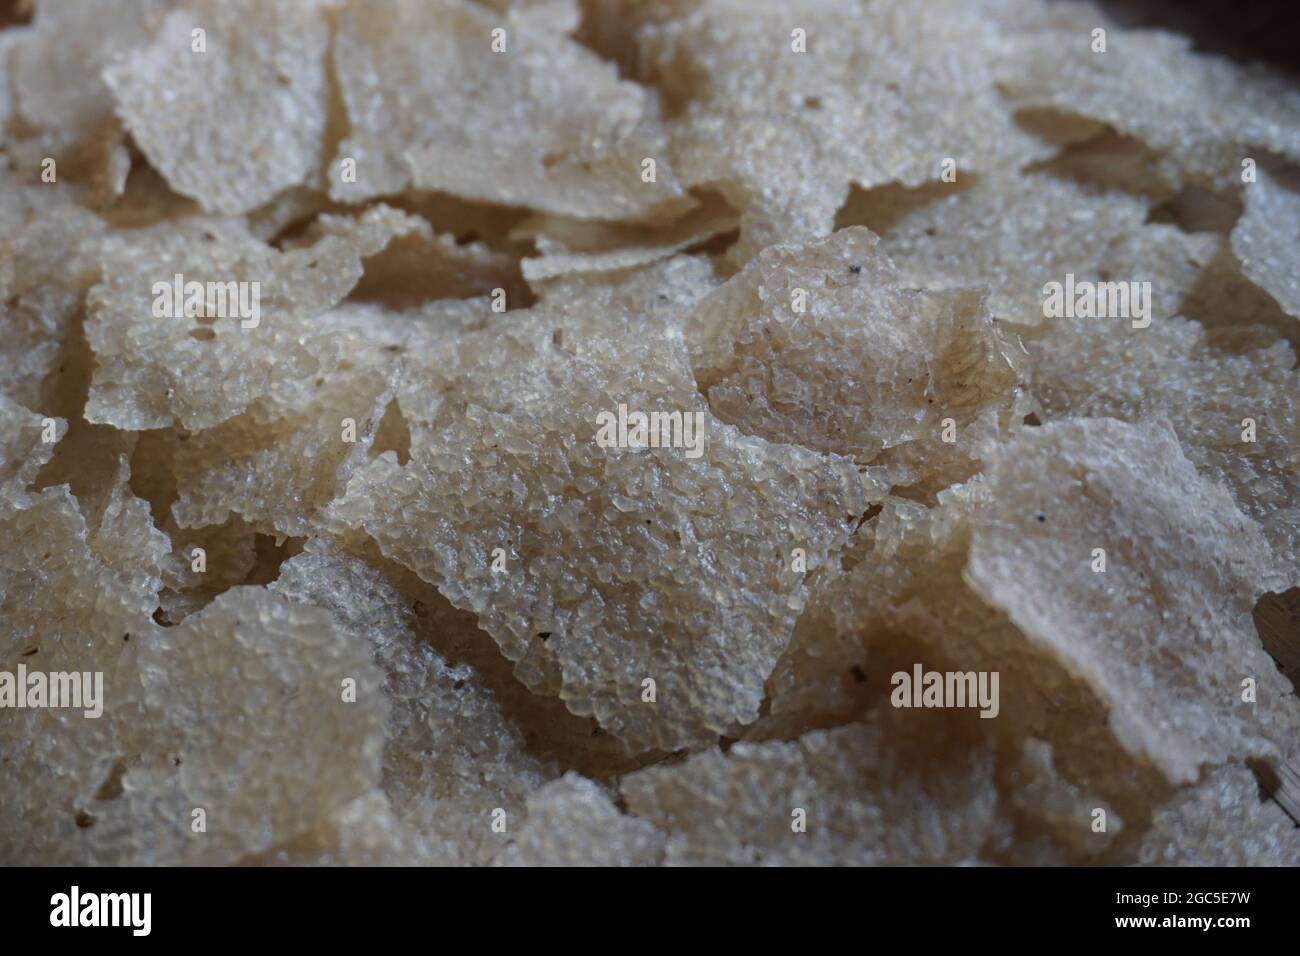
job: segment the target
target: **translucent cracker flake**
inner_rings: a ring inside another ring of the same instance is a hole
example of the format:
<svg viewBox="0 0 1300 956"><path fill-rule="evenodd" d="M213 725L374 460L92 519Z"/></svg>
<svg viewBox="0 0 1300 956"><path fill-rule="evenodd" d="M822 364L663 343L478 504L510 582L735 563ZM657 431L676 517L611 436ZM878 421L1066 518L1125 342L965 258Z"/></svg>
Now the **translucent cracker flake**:
<svg viewBox="0 0 1300 956"><path fill-rule="evenodd" d="M1051 281L1064 282L1067 274L1091 272L1106 246L1117 237L1140 227L1147 217L1148 203L1143 198L1118 190L1085 185L1045 173L1007 174L993 173L979 178L971 187L944 196L905 215L882 234L884 252L896 262L903 280L926 288L989 287L989 306L994 318L1032 327L1044 321L1044 286Z"/></svg>
<svg viewBox="0 0 1300 956"><path fill-rule="evenodd" d="M252 237L216 231L168 236L117 234L103 241L101 252L104 281L89 292L86 334L98 361L86 407L86 419L132 430L164 427L176 422L190 430L211 427L239 414L260 398L270 396L292 401L301 397L319 375L338 368L343 359L330 349L330 336L319 333L315 320L350 291L362 275L362 258L379 252L393 236L409 231L410 216L378 205L353 221L344 235L326 235L312 246L281 252ZM193 283L201 294L195 299L187 289Z"/></svg>
<svg viewBox="0 0 1300 956"><path fill-rule="evenodd" d="M26 489L35 479L37 474L54 453L56 443L43 441L47 426L43 417L10 400L4 393L0 391L0 517L7 517L15 510L26 505L28 498ZM66 435L67 423L64 419L50 419L56 439Z"/></svg>
<svg viewBox="0 0 1300 956"><path fill-rule="evenodd" d="M910 483L922 475L939 488L966 478L976 470L981 445L1018 423L1024 411L1020 385L1023 351L1013 339L1004 338L985 310L982 290L923 291L904 283L872 232L855 226L824 240L768 247L733 278L705 298L687 319L685 330L698 383L715 415L769 441L798 443L822 452L851 456L860 464L889 464L911 473L899 483Z"/></svg>
<svg viewBox="0 0 1300 956"><path fill-rule="evenodd" d="M353 475L345 495L330 508L331 527L366 532L387 556L410 567L459 607L475 612L529 687L559 695L574 714L591 715L632 750L697 745L757 716L763 681L787 640L802 599L802 574L791 571L791 549L802 548L811 570L842 542L866 504L858 474L849 460L744 435L708 415L699 399L676 323L682 307L664 295L668 313L656 312L660 276L679 265L671 262L613 284L567 285L531 311L507 313L463 334L441 368L443 400L410 417L410 461L403 466L384 454ZM602 415L619 416L619 406L684 417L676 436L653 448L602 447L597 440Z"/></svg>
<svg viewBox="0 0 1300 956"><path fill-rule="evenodd" d="M31 494L18 509L0 516L0 532L6 544L0 555L0 670L17 676L20 666L31 672L91 674L90 683L79 679L73 707L31 707L7 711L0 725L0 746L6 757L6 772L0 784L0 860L9 865L82 865L94 862L127 862L131 851L112 844L112 828L94 829L111 808L112 787L105 789L117 759L164 750L143 714L143 695L136 662L139 646L152 627L149 617L158 600L159 570L148 551L135 552L129 540L113 537L130 524L112 518L101 527L90 527L66 485ZM121 568L104 563L101 554L118 557Z"/></svg>
<svg viewBox="0 0 1300 956"><path fill-rule="evenodd" d="M1110 710L1109 725L1123 748L1155 766L1174 784L1195 781L1203 765L1285 752L1300 726L1300 706L1261 645L1250 618L1255 597L1265 589L1270 551L1257 525L1239 511L1226 489L1197 475L1166 424L1132 425L1111 419L1062 420L1023 432L1000 450L988 470L990 498L977 517L966 575L973 587L1010 618L1033 644L1051 651L1067 670L1084 681Z"/></svg>
<svg viewBox="0 0 1300 956"><path fill-rule="evenodd" d="M392 703L383 751L381 784L394 815L410 832L409 839L424 846L421 853L445 865L487 862L520 827L526 816L524 795L557 773L550 765L527 751L525 734L471 666L451 664L417 634L418 612L382 571L320 539L312 539L303 553L286 562L271 589L295 601L328 610L342 630L366 640L383 675L383 691ZM493 827L493 810L505 812L505 831Z"/></svg>
<svg viewBox="0 0 1300 956"><path fill-rule="evenodd" d="M713 198L672 223L659 226L585 221L546 214L535 215L517 227L512 235L533 240L541 253L539 257L523 259L523 276L533 284L571 273L614 272L647 265L724 234L735 228L738 222L737 214L719 199Z"/></svg>
<svg viewBox="0 0 1300 956"><path fill-rule="evenodd" d="M519 835L493 859L493 864L499 866L655 866L663 860L665 836L652 823L622 814L604 791L590 780L570 772L538 789L528 797L528 818Z"/></svg>
<svg viewBox="0 0 1300 956"><path fill-rule="evenodd" d="M136 862L157 864L230 863L286 840L375 787L379 778L383 731L389 708L366 642L337 627L325 610L294 604L261 588L238 587L220 594L210 605L171 628L157 629L141 643L139 666L150 718L178 758L163 765L127 770L122 779L123 796L116 807L136 830L132 848ZM205 810L206 832L200 836L191 830L196 807Z"/></svg>
<svg viewBox="0 0 1300 956"><path fill-rule="evenodd" d="M178 496L171 511L180 527L193 528L224 523L232 513L262 533L303 537L314 527L319 509L341 492L353 470L366 461L393 392L385 375L353 370L335 372L310 391L303 403L290 406L260 401L246 412L191 436L176 449L175 466Z"/></svg>
<svg viewBox="0 0 1300 956"><path fill-rule="evenodd" d="M1279 325L1289 322L1286 316L1250 299L1251 285L1238 274L1226 242L1207 234L1186 235L1171 225L1150 225L1109 245L1092 272L1077 275L1081 281L1150 281L1150 314L1136 323L1128 317L1054 319L1024 339L1031 358L1032 390L1044 419L1074 416L1107 416L1137 423L1163 416L1172 424L1184 453L1203 475L1228 486L1242 512L1259 522L1275 553L1277 568L1294 584L1300 580L1300 475L1295 466L1300 424L1296 403L1300 388L1293 347L1280 337ZM1205 323L1181 317L1195 313Z"/></svg>
<svg viewBox="0 0 1300 956"><path fill-rule="evenodd" d="M667 832L666 862L681 865L942 865L975 861L997 824L997 794L992 782L993 750L972 724L941 712L905 712L886 707L865 722L809 733L792 742L736 743L725 753L717 749L691 756L682 763L648 768L626 776L620 786L630 811Z"/></svg>
<svg viewBox="0 0 1300 956"><path fill-rule="evenodd" d="M231 214L249 212L285 189L314 180L328 159L323 153L328 97L326 66L331 31L317 0L264 3L253 0L197 0L167 15L148 47L104 71L118 111L140 149L177 192L196 199L209 211ZM196 50L192 30L204 29L203 50Z"/></svg>
<svg viewBox="0 0 1300 956"><path fill-rule="evenodd" d="M1260 66L1243 67L1221 58L1193 54L1188 37L1156 31L1108 31L1105 52L1094 52L1091 28L1048 31L1029 30L1012 38L996 69L1000 86L1018 107L1051 108L1095 119L1142 141L1164 155L1161 169L1170 181L1240 182L1241 160L1257 149L1300 159L1300 93L1288 79Z"/></svg>
<svg viewBox="0 0 1300 956"><path fill-rule="evenodd" d="M399 192L413 184L470 199L525 206L583 218L644 219L675 214L690 206L669 167L656 102L649 90L619 79L615 68L567 37L525 19L510 20L458 0L352 2L341 14L334 59L351 127L331 168L331 195L350 201ZM653 181L643 178L645 159L655 160Z"/></svg>
<svg viewBox="0 0 1300 956"><path fill-rule="evenodd" d="M688 15L647 26L641 34L641 54L647 75L662 87L669 110L674 162L685 185L718 188L744 215L735 260L743 263L770 243L826 236L852 182L869 187L896 181L912 186L941 179L948 159L959 176L1019 166L1051 152L1015 125L1010 110L1000 100L989 65L991 51L1000 50L1002 32L964 3L870 4L828 0L801 5L797 12L781 1L703 3Z"/></svg>
<svg viewBox="0 0 1300 956"><path fill-rule="evenodd" d="M18 114L30 126L60 131L63 136L75 138L89 133L112 113L113 100L102 74L105 67L147 42L171 4L171 0L80 0L65 2L38 3L32 27L19 33L12 55L13 88Z"/></svg>
<svg viewBox="0 0 1300 956"><path fill-rule="evenodd" d="M1294 318L1300 319L1300 193L1297 181L1284 182L1263 170L1258 170L1256 181L1243 186L1244 213L1231 234L1232 248L1240 260L1245 275L1270 294L1282 309Z"/></svg>

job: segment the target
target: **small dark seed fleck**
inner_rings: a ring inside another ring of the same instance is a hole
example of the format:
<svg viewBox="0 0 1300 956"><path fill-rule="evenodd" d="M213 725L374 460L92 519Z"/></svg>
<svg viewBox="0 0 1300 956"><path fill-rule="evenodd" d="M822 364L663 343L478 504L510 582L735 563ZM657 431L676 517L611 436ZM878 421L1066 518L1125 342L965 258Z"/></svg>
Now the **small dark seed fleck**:
<svg viewBox="0 0 1300 956"><path fill-rule="evenodd" d="M538 636L541 640L545 642L550 637L552 632L539 632Z"/></svg>
<svg viewBox="0 0 1300 956"><path fill-rule="evenodd" d="M862 270L862 266L860 265L854 264L849 266L849 271L854 274L860 274Z"/></svg>
<svg viewBox="0 0 1300 956"><path fill-rule="evenodd" d="M856 682L860 683L865 682L867 676L865 671L861 665L854 665L852 668L852 673Z"/></svg>
<svg viewBox="0 0 1300 956"><path fill-rule="evenodd" d="M1046 521L1046 517L1042 513L1035 516L1039 522L1042 523Z"/></svg>

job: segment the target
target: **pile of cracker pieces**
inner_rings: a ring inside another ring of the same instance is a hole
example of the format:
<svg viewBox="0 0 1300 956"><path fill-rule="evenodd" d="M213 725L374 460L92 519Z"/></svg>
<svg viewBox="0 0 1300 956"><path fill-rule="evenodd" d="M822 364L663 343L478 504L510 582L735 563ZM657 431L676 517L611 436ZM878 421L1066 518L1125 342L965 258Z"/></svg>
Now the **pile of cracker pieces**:
<svg viewBox="0 0 1300 956"><path fill-rule="evenodd" d="M1183 35L1123 29L1085 3L1014 0L32 0L6 3L0 70L0 671L103 677L99 716L14 681L0 716L0 864L771 865L828 864L1297 864L1300 833L1283 807L1300 743L1300 705L1291 679L1262 643L1255 612L1300 586L1300 84L1286 74L1197 52ZM911 673L996 681L997 707L897 692ZM598 443L598 423L621 410L634 426ZM1064 310L1048 308L1049 288L1080 290ZM700 423L695 449L678 442L680 421Z"/></svg>

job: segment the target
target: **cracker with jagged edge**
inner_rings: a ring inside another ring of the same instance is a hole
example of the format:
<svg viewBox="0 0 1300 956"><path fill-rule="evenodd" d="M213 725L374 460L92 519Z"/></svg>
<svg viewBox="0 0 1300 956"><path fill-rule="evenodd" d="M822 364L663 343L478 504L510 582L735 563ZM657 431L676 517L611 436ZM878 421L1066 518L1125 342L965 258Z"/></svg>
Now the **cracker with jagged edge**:
<svg viewBox="0 0 1300 956"><path fill-rule="evenodd" d="M667 832L666 862L678 865L936 865L974 862L998 825L998 795L993 783L993 755L990 742L974 716L932 711L902 711L884 705L863 721L827 730L814 730L792 741L738 742L725 752L715 749L690 756L683 763L648 768L624 777L619 787L630 811Z"/></svg>
<svg viewBox="0 0 1300 956"><path fill-rule="evenodd" d="M106 821L121 790L115 788L117 762L157 760L166 747L145 714L137 658L161 584L159 572L166 539L152 527L146 510L126 492L103 510L104 523L90 526L67 486L60 485L28 495L0 519L0 532L6 544L0 556L0 669L16 676L20 665L30 672L92 674L89 687L79 680L81 708L33 707L10 711L0 723L0 748L5 751L7 772L0 794L0 858L8 865L83 865L96 862L129 862L139 844Z"/></svg>
<svg viewBox="0 0 1300 956"><path fill-rule="evenodd" d="M1300 731L1300 703L1260 644L1250 616L1256 597L1269 588L1271 553L1258 525L1240 511L1225 488L1198 475L1167 424L1130 425L1113 419L1066 419L1023 431L998 451L987 472L990 495L977 515L965 577L973 588L1009 617L1032 644L1048 651L1108 705L1110 728L1123 749L1158 768L1171 783L1194 782L1203 766L1250 757L1278 757Z"/></svg>
<svg viewBox="0 0 1300 956"><path fill-rule="evenodd" d="M288 402L310 393L315 378L338 368L342 359L330 350L329 335L317 335L316 319L342 299L362 277L362 259L380 251L391 239L416 228L413 217L379 204L355 219L343 233L326 235L312 246L283 252L247 235L166 236L157 231L149 238L114 233L100 247L103 281L89 292L86 334L98 360L85 413L88 420L132 430L164 427L176 422L188 429L208 428L236 416L264 396ZM192 316L188 293L163 295L177 283L204 283L204 301ZM173 308L187 313L178 318L166 308L169 297Z"/></svg>
<svg viewBox="0 0 1300 956"><path fill-rule="evenodd" d="M663 859L665 835L647 821L623 814L600 787L580 775L571 772L531 793L527 800L528 818L512 842L494 857L493 865L502 866L657 866Z"/></svg>
<svg viewBox="0 0 1300 956"><path fill-rule="evenodd" d="M35 481L38 473L54 454L56 443L44 441L46 425L44 417L9 399L4 391L0 391L0 517L8 517L12 512L25 506L28 499L27 487ZM66 436L68 424L65 419L52 419L55 439Z"/></svg>
<svg viewBox="0 0 1300 956"><path fill-rule="evenodd" d="M1008 38L1006 54L994 68L999 85L1018 108L1053 108L1095 119L1146 143L1162 154L1161 173L1170 181L1240 182L1243 159L1263 150L1300 160L1300 91L1283 75L1260 65L1241 66L1223 58L1192 53L1190 38L1160 31L1108 29L1104 52L1094 51L1093 26L1081 29L1046 31L1030 29Z"/></svg>
<svg viewBox="0 0 1300 956"><path fill-rule="evenodd" d="M148 722L166 740L174 759L124 771L111 825L123 829L132 854L119 858L147 864L232 863L292 837L377 785L388 704L364 639L340 629L325 610L295 604L262 588L238 587L222 593L210 604L172 628L156 628L140 642L139 667ZM191 835L192 809L205 809L206 832L200 840ZM234 720L242 733L229 733Z"/></svg>
<svg viewBox="0 0 1300 956"><path fill-rule="evenodd" d="M611 283L559 283L535 309L497 317L461 335L447 362L428 368L425 390L442 394L421 416L408 413L410 460L405 466L385 455L358 471L331 510L331 526L367 532L387 554L438 587L454 605L475 611L527 686L560 696L575 714L591 715L632 749L697 745L757 716L763 681L784 644L801 601L801 574L791 570L792 548L804 548L808 569L822 563L866 506L862 483L850 461L744 435L707 415L693 383L677 321L692 299L674 302L663 280L690 261L661 264ZM617 416L620 403L630 409L703 416L702 444L679 429L680 448L603 448L596 441L601 412ZM646 679L655 681L655 704L643 701ZM628 634L628 640L609 641L611 631ZM695 298L711 284L703 274Z"/></svg>
<svg viewBox="0 0 1300 956"><path fill-rule="evenodd" d="M1161 415L1173 425L1184 453L1204 475L1229 487L1242 511L1259 522L1276 555L1277 566L1295 582L1300 560L1300 475L1295 468L1295 450L1300 431L1296 397L1300 386L1293 349L1275 330L1285 316L1273 317L1245 295L1224 295L1225 290L1250 288L1224 257L1232 255L1217 235L1184 233L1173 226L1153 224L1111 242L1090 272L1078 275L1078 280L1150 282L1150 326L1136 328L1129 317L1056 319L1024 338L1031 358L1032 389L1044 419L1071 416L1108 416L1139 423ZM1204 317L1210 327L1181 316L1185 310Z"/></svg>
<svg viewBox="0 0 1300 956"><path fill-rule="evenodd" d="M331 167L331 195L351 202L401 191L413 184L474 200L525 206L583 218L646 219L675 215L694 204L677 183L668 164L656 100L649 90L619 79L615 68L567 37L524 20L507 21L479 7L456 0L385 0L351 3L341 14L335 45L335 64L351 127ZM643 182L643 159L655 159L655 180ZM504 30L504 52L493 52L493 29ZM355 163L355 176L348 176L347 161Z"/></svg>
<svg viewBox="0 0 1300 956"><path fill-rule="evenodd" d="M1300 865L1300 830L1275 802L1263 799L1256 777L1245 765L1233 762L1207 772L1199 782L1179 792L1156 811L1150 828L1135 851L1139 863L1151 866L1220 866L1243 867Z"/></svg>
<svg viewBox="0 0 1300 956"><path fill-rule="evenodd" d="M388 377L367 369L335 372L315 388L304 402L288 407L262 402L214 427L196 433L178 447L175 462L178 496L171 511L180 527L193 528L221 524L234 514L262 533L300 537L312 530L318 510L338 495L353 472L368 459L380 420L393 396Z"/></svg>
<svg viewBox="0 0 1300 956"><path fill-rule="evenodd" d="M1018 424L1026 409L1021 388L1023 348L1002 335L985 310L980 289L928 292L904 283L872 232L856 226L822 240L769 247L748 263L743 271L706 297L688 317L685 330L696 378L714 415L770 441L798 443L822 452L851 456L858 464L889 466L899 485L923 482L934 490L968 478L978 467L981 447Z"/></svg>
<svg viewBox="0 0 1300 956"><path fill-rule="evenodd" d="M315 180L328 158L324 153L328 97L327 64L331 30L318 0L286 0L274 4L251 0L194 0L167 16L146 48L106 69L104 77L113 94L115 107L143 153L177 193L194 198L208 211L230 214L246 213L273 198L280 191ZM196 50L192 31L202 28L204 49Z"/></svg>
<svg viewBox="0 0 1300 956"><path fill-rule="evenodd" d="M329 371L309 381L301 395L261 398L239 415L187 437L173 448L175 497L170 511L182 528L222 524L235 514L264 534L303 536L316 527L319 509L341 493L354 470L381 452L404 443L405 414L417 413L429 384L420 374L398 375L405 362L438 367L455 345L454 330L489 313L487 300L446 299L432 302L418 310L396 311L375 303L345 302L314 319L315 352Z"/></svg>
<svg viewBox="0 0 1300 956"><path fill-rule="evenodd" d="M1256 181L1242 186L1244 210L1231 235L1232 248L1241 262L1245 275L1271 295L1282 309L1294 318L1300 319L1300 183L1294 180L1285 181L1259 168ZM1296 123L1300 123L1300 106L1297 106Z"/></svg>
<svg viewBox="0 0 1300 956"><path fill-rule="evenodd" d="M504 290L508 302L518 302L525 296L518 260L479 241L460 243L450 234L436 233L428 222L412 214L407 221L408 229L397 235L381 250L363 260L363 276L350 295L353 300L376 301L395 308L413 308L432 300L490 295L497 288ZM335 235L345 238L354 227L352 217L325 212L315 220L300 239L286 245L291 248L312 244L324 236Z"/></svg>
<svg viewBox="0 0 1300 956"><path fill-rule="evenodd" d="M417 613L383 572L323 539L312 539L301 554L286 562L271 589L298 603L327 609L342 630L367 643L383 676L382 691L393 702L385 733L381 786L397 819L409 830L409 840L424 844L424 852L444 864L486 863L524 823L526 794L559 773L553 764L530 753L525 728L518 725L472 666L451 663L417 635ZM506 832L493 828L493 811L499 808L506 813Z"/></svg>
<svg viewBox="0 0 1300 956"><path fill-rule="evenodd" d="M793 738L808 727L832 727L857 718L893 694L892 675L921 665L927 670L999 674L999 714L986 722L998 738L997 780L1005 801L1004 814L987 853L1001 862L1075 862L1112 852L1107 835L1090 839L1092 816L1072 813L1082 795L1138 829L1153 804L1171 789L1157 773L1123 752L1107 727L1105 704L1048 654L1032 646L1008 618L987 604L964 580L976 507L988 494L983 477L939 493L935 506L893 497L862 525L838 562L829 562L810 580L810 595L791 642L768 682L769 711L746 735L756 740ZM1030 736L1051 748L1050 764L1023 749ZM1038 807L1026 802L1020 788L1031 782L1049 802Z"/></svg>
<svg viewBox="0 0 1300 956"><path fill-rule="evenodd" d="M17 32L10 60L16 111L23 122L35 128L57 131L61 137L76 139L92 131L112 114L113 99L101 71L115 61L131 55L160 24L167 10L176 4L171 0L79 0L72 2L39 2L31 27Z"/></svg>
<svg viewBox="0 0 1300 956"><path fill-rule="evenodd" d="M125 131L112 110L113 104L102 70L146 44L174 0L56 0L38 5L32 25L5 32L13 115L8 135L0 134L16 173L30 183L46 183L46 175L55 175L59 183L77 183L87 187L85 198L89 205L105 206L119 197L132 164Z"/></svg>
<svg viewBox="0 0 1300 956"><path fill-rule="evenodd" d="M102 221L78 203L82 192L74 187L46 186L13 186L0 187L0 322L6 333L0 340L0 390L16 401L38 411L57 411L53 389L78 323L84 294L98 280L98 265L92 252L104 228Z"/></svg>
<svg viewBox="0 0 1300 956"><path fill-rule="evenodd" d="M966 188L939 197L906 213L882 233L882 249L897 265L903 281L938 290L985 285L990 291L989 306L994 318L1028 326L1044 323L1045 284L1053 281L1064 283L1068 273L1079 275L1091 270L1107 245L1117 237L1142 225L1147 216L1148 201L1123 191L1078 183L1043 172L1019 174L993 172Z"/></svg>
<svg viewBox="0 0 1300 956"><path fill-rule="evenodd" d="M647 26L639 36L645 78L661 86L672 116L669 126L675 166L687 187L706 186L718 190L743 213L740 242L731 253L740 264L773 242L804 240L828 234L852 182L867 187L896 181L915 186L954 171L960 176L1011 169L1050 154L1052 148L1018 126L995 88L988 53L1001 48L1003 29L963 2L863 5L845 0L817 0L793 9L781 2L716 0L679 17Z"/></svg>

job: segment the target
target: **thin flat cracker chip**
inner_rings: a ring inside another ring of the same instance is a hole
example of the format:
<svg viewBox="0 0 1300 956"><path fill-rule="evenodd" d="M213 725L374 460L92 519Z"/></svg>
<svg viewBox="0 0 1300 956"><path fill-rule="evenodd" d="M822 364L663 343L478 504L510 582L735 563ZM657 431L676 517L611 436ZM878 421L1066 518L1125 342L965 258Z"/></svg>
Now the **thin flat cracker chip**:
<svg viewBox="0 0 1300 956"><path fill-rule="evenodd" d="M783 647L801 600L800 575L790 572L789 551L756 552L751 545L761 534L804 549L808 568L817 567L865 507L859 476L848 461L743 435L703 411L674 321L684 303L659 316L651 308L667 266L633 275L616 284L558 289L530 313L510 313L462 336L454 350L460 367L443 366L444 400L431 408L432 421L408 414L411 462L402 467L385 454L357 473L331 511L331 527L364 530L392 557L438 587L454 605L474 611L528 686L559 695L576 715L591 715L632 749L671 749L705 742L757 716L764 678ZM618 416L619 406L691 417L701 441L661 448L601 448L596 441L601 413ZM640 638L611 643L601 637L612 627ZM657 682L655 707L642 701L647 678ZM610 335L611 328L638 328L630 342ZM680 667L687 656L698 661L688 679ZM680 560L700 571L682 574Z"/></svg>
<svg viewBox="0 0 1300 956"><path fill-rule="evenodd" d="M341 15L335 50L336 67L351 125L331 169L331 196L352 201L401 191L411 184L476 200L523 206L587 218L644 219L679 213L690 205L667 163L656 103L649 91L618 79L616 69L562 34L538 29L525 19L504 28L499 18L459 0L383 0L351 3ZM506 29L504 52L493 52L493 29ZM654 180L643 181L643 159L655 160ZM411 109L410 102L418 95L422 109ZM356 175L343 175L351 162Z"/></svg>
<svg viewBox="0 0 1300 956"><path fill-rule="evenodd" d="M911 186L940 179L946 171L960 176L1012 168L1050 154L1051 148L1017 126L995 87L987 53L1001 45L1001 31L964 3L886 4L863 5L845 0L818 0L793 9L777 0L720 0L700 6L688 15L649 26L640 34L642 59L674 114L669 126L675 167L687 187L707 186L718 190L745 215L734 259L741 264L773 242L803 240L826 235L853 182L867 188L895 181Z"/></svg>
<svg viewBox="0 0 1300 956"><path fill-rule="evenodd" d="M989 305L994 318L1028 327L1044 322L1044 286L1051 281L1065 283L1067 275L1089 273L1108 244L1117 237L1140 226L1147 217L1148 201L1125 192L1085 185L1045 173L995 174L980 177L971 187L943 197L904 216L882 235L884 252L895 261L904 280L935 289L986 285L990 291Z"/></svg>
<svg viewBox="0 0 1300 956"><path fill-rule="evenodd" d="M992 757L987 741L949 714L913 714L886 708L865 722L809 733L793 742L735 743L726 754L716 749L689 757L684 763L645 769L623 778L621 789L630 811L668 832L666 862L679 865L935 865L974 862L997 824L997 794L991 778Z"/></svg>
<svg viewBox="0 0 1300 956"><path fill-rule="evenodd" d="M972 586L1010 617L1032 642L1048 649L1110 706L1109 723L1121 745L1159 768L1172 783L1192 782L1204 766L1254 756L1277 756L1300 729L1300 705L1261 646L1250 616L1255 599L1266 587L1269 550L1257 525L1239 511L1225 488L1199 477L1167 425L1132 425L1109 419L1061 420L1024 431L1001 449L988 470L991 498L976 523L966 575ZM1258 700L1243 701L1243 680L1257 684ZM1095 571L1100 548L1106 571Z"/></svg>
<svg viewBox="0 0 1300 956"><path fill-rule="evenodd" d="M317 2L301 0L267 4L256 0L192 0L185 9L168 14L148 48L108 68L103 75L113 93L116 109L144 154L177 192L196 199L208 211L229 214L245 213L265 203L282 190L309 182L323 166L327 90L326 62L331 32ZM205 30L203 50L195 51L191 32L198 26Z"/></svg>

